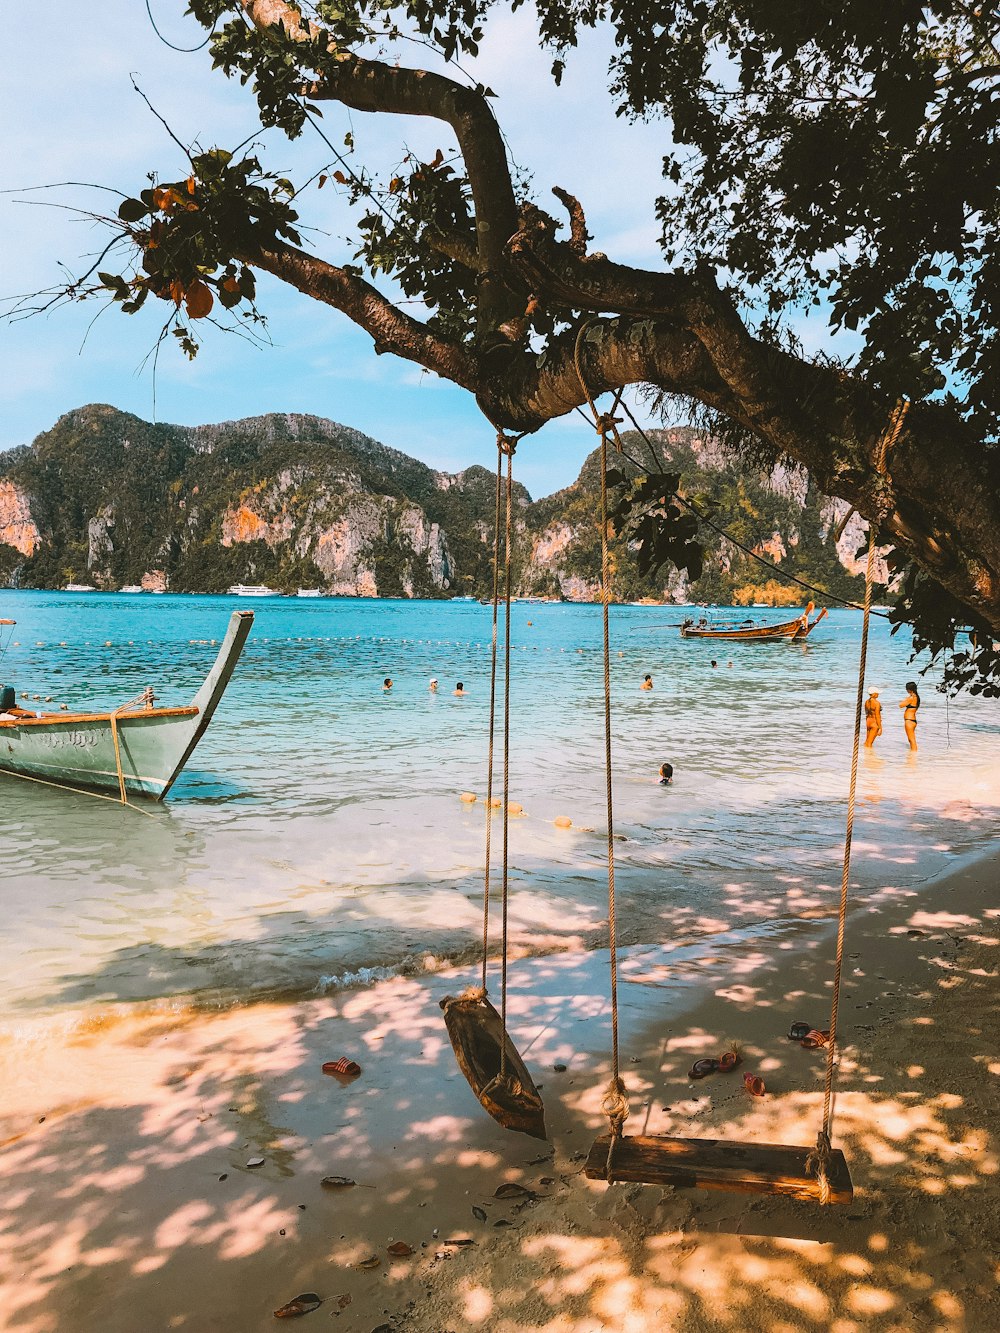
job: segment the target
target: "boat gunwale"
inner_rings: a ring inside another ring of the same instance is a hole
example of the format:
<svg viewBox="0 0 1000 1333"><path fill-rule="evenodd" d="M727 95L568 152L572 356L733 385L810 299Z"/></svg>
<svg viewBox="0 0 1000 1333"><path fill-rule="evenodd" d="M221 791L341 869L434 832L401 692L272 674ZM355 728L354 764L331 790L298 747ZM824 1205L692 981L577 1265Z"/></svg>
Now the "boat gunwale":
<svg viewBox="0 0 1000 1333"><path fill-rule="evenodd" d="M131 710L122 712L86 713L48 713L41 716L25 714L9 718L0 718L0 728L49 726L76 725L83 723L110 723L113 717L117 723L163 717L196 716L200 711L194 704L174 707Z"/></svg>

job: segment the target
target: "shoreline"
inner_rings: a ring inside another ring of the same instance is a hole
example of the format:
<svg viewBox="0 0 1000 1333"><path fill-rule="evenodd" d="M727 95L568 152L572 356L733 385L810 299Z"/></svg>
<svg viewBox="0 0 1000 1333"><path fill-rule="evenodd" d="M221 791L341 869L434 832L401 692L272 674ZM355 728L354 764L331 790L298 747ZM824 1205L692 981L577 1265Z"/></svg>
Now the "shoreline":
<svg viewBox="0 0 1000 1333"><path fill-rule="evenodd" d="M853 908L847 929L836 1137L852 1164L855 1204L830 1210L785 1199L590 1183L579 1174L590 1140L603 1130L600 1102L608 1071L606 950L527 958L511 967L510 1029L546 1101L551 1147L498 1129L479 1107L455 1065L436 1000L475 978L475 968L391 979L326 997L121 1021L31 1054L6 1049L0 1166L10 1222L0 1235L6 1302L0 1326L22 1333L133 1333L137 1308L144 1326L225 1332L274 1328L272 1311L300 1292L316 1291L325 1302L309 1319L351 1329L484 1330L494 1333L710 1328L964 1329L1000 1323L993 1254L1000 1250L995 1041L999 909L990 902L1000 869L996 844L913 889L887 889ZM784 1040L790 1020L828 1025L831 920L766 923L763 935L702 936L683 945L630 947L621 953L622 1068L632 1099L626 1131L812 1143L818 1122L824 1059ZM740 1094L738 1074L688 1082L688 1065L734 1038L743 1041L743 1070L762 1074L769 1094L758 1102ZM359 1060L363 1074L348 1083L321 1075L320 1064L343 1054ZM336 1173L358 1180L354 1188L323 1190L319 1180ZM497 1201L503 1182L521 1184L533 1194ZM405 1240L415 1255L389 1257L390 1240Z"/></svg>

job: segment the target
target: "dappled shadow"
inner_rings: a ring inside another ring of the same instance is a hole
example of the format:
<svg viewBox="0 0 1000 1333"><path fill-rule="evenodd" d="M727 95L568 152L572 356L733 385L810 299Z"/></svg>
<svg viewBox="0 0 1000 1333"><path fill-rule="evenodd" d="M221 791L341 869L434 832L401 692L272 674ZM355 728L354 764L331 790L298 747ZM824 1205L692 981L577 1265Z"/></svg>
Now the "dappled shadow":
<svg viewBox="0 0 1000 1333"><path fill-rule="evenodd" d="M486 1330L804 1329L834 1330L989 1327L999 1322L991 1268L999 1243L995 1137L997 993L987 946L996 929L977 915L936 917L927 901L888 920L875 908L860 927L844 1004L836 1131L855 1175L855 1205L826 1210L785 1200L588 1183L579 1172L591 1139L601 1128L600 1098L608 1073L604 956L555 955L513 969L509 1025L545 1096L553 1148L499 1130L480 1110L455 1066L436 999L461 978L397 978L371 989L290 1005L258 1005L213 1016L179 1007L171 1016L125 1016L32 1049L0 1048L5 1101L0 1260L5 1276L5 1326L20 1333L134 1333L136 1326L217 1333L273 1327L272 1310L302 1290L324 1297L320 1317L351 1329ZM815 964L823 935L779 925L759 944L736 935L715 941L712 951L637 949L622 958L622 1042L634 1130L811 1144L819 1123L823 1059L784 1040L790 1019L822 1019L829 1004L828 970ZM686 1067L734 1037L743 1039L743 1068L763 1074L770 1094L758 1102L738 1093L738 1073L690 1084ZM323 1077L321 1063L346 1052L364 1067L353 1082ZM504 1181L520 1182L533 1194L497 1200L495 1190ZM355 1187L325 1190L319 1181L331 1174L352 1176ZM386 1252L391 1240L405 1240L416 1253L395 1259Z"/></svg>

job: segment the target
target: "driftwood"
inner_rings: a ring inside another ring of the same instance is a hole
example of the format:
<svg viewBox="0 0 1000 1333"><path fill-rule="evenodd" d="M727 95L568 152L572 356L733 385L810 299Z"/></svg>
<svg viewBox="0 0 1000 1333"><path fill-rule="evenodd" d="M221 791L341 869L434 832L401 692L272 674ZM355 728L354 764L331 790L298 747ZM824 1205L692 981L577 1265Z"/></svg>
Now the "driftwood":
<svg viewBox="0 0 1000 1333"><path fill-rule="evenodd" d="M501 1126L544 1140L546 1135L542 1100L521 1058L504 1028L500 1015L480 989L456 997L448 996L440 1001L449 1035L460 1068L483 1107ZM501 1078L501 1050L505 1051L505 1075Z"/></svg>
<svg viewBox="0 0 1000 1333"><path fill-rule="evenodd" d="M662 1136L621 1137L615 1146L609 1175L607 1171L609 1138L607 1134L595 1140L584 1168L587 1178L631 1181L667 1186L785 1195L818 1202L821 1190L814 1171L806 1166L812 1150L804 1147L705 1139L685 1139ZM830 1203L851 1203L853 1188L844 1153L834 1150L827 1167Z"/></svg>

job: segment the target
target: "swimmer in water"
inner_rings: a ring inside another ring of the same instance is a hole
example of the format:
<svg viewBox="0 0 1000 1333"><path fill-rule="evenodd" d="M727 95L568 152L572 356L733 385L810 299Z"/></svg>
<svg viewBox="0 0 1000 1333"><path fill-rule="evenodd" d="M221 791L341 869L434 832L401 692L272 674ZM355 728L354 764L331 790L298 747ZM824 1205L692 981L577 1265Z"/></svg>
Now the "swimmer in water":
<svg viewBox="0 0 1000 1333"><path fill-rule="evenodd" d="M456 687L454 691L454 695L459 697L464 696L465 693L463 681L457 681Z"/></svg>
<svg viewBox="0 0 1000 1333"><path fill-rule="evenodd" d="M653 682L651 674L646 674L644 677L640 687L642 690L649 691L653 690Z"/></svg>
<svg viewBox="0 0 1000 1333"><path fill-rule="evenodd" d="M437 692L438 686L438 682L437 678L431 678L429 684L429 692Z"/></svg>
<svg viewBox="0 0 1000 1333"><path fill-rule="evenodd" d="M392 678L387 676L383 682L383 691L390 691L393 686Z"/></svg>
<svg viewBox="0 0 1000 1333"><path fill-rule="evenodd" d="M674 770L672 765L668 762L664 762L659 769L659 785L671 785Z"/></svg>
<svg viewBox="0 0 1000 1333"><path fill-rule="evenodd" d="M864 744L865 748L873 748L875 741L882 733L881 705L879 699L879 690L874 688L869 691L869 696L864 705L866 728L866 738Z"/></svg>

